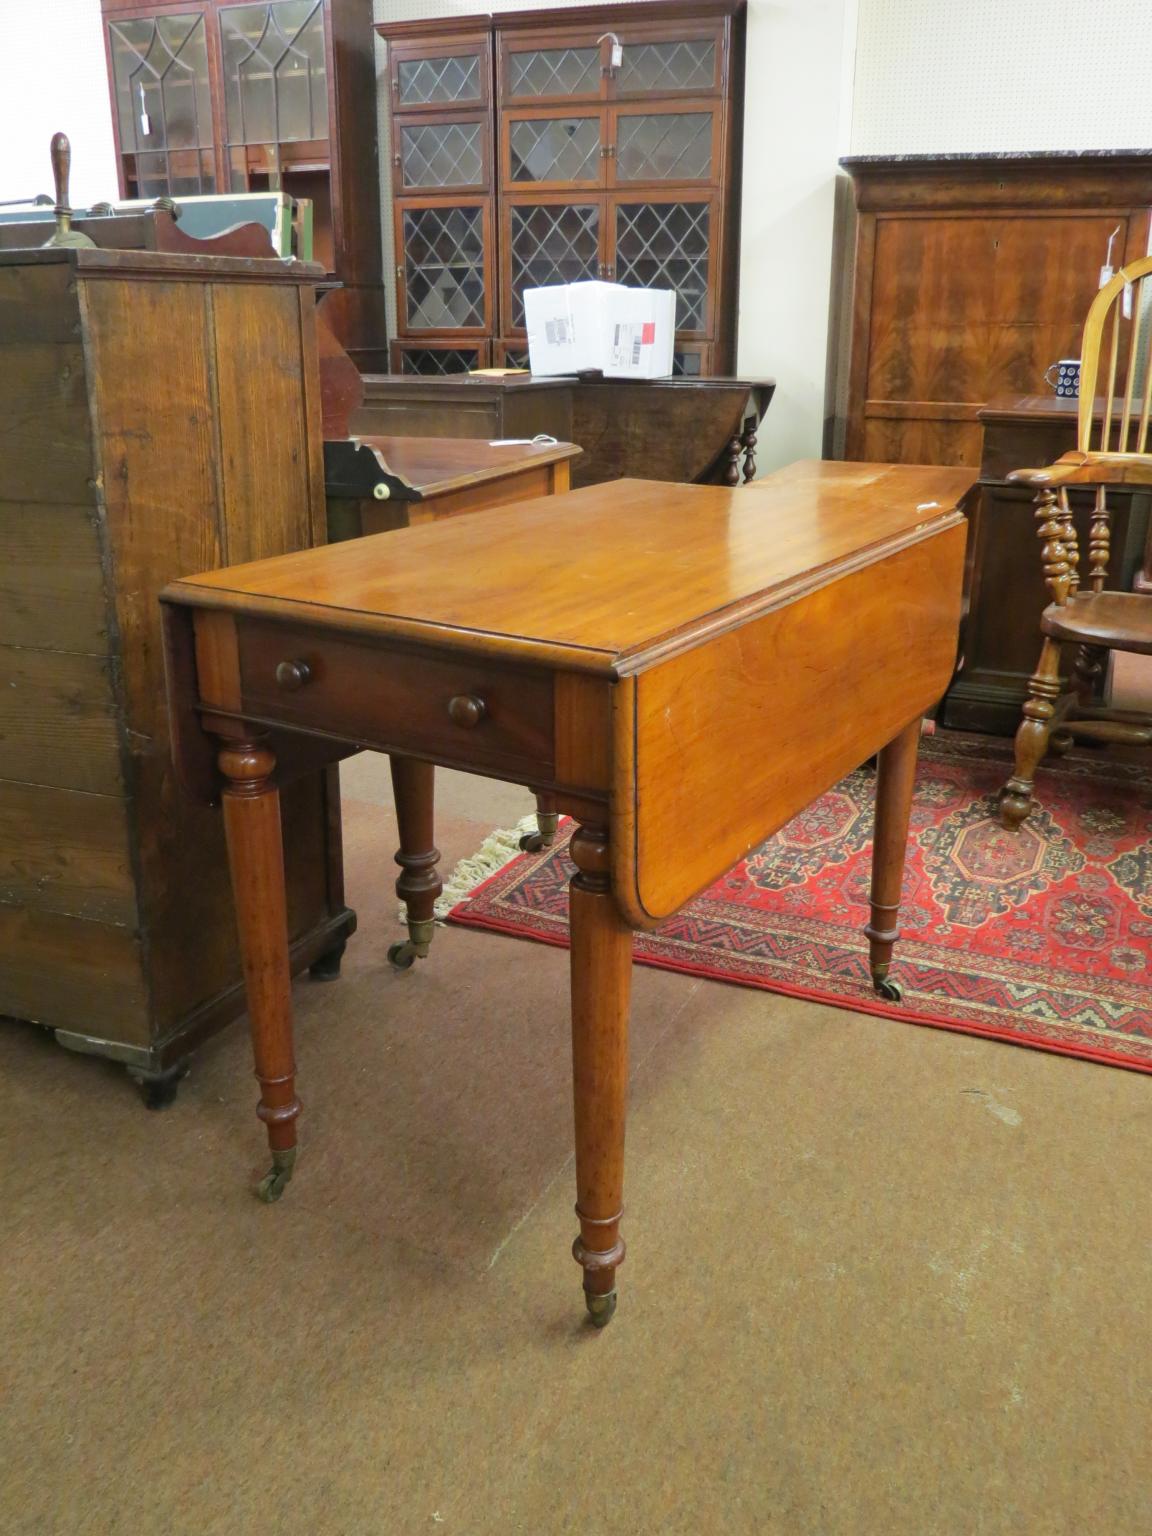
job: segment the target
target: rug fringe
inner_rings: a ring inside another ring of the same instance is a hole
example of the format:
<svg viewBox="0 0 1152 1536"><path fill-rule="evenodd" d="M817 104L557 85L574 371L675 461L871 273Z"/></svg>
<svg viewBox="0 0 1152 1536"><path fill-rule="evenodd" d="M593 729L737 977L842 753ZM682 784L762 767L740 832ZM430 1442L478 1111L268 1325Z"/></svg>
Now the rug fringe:
<svg viewBox="0 0 1152 1536"><path fill-rule="evenodd" d="M443 923L453 908L471 894L476 888L520 854L520 840L524 835L538 831L536 815L532 813L521 818L515 827L495 830L486 838L477 852L460 860L446 881L441 895L433 908L436 922ZM403 904L398 904L397 915L402 924L406 922L406 910Z"/></svg>

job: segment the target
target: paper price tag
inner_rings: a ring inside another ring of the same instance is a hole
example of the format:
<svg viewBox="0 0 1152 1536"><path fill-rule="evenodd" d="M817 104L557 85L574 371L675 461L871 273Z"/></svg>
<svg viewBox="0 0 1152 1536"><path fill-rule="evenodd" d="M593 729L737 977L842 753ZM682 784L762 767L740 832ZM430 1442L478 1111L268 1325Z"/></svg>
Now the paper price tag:
<svg viewBox="0 0 1152 1536"><path fill-rule="evenodd" d="M1131 321L1133 310L1133 284L1129 282L1124 285L1122 297L1122 309L1124 318Z"/></svg>

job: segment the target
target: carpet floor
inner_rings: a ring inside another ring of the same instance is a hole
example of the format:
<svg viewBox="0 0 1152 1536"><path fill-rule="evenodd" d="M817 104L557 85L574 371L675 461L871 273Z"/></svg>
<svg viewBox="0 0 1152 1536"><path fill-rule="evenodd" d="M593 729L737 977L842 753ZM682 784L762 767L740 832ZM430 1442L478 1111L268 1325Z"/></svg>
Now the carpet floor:
<svg viewBox="0 0 1152 1536"><path fill-rule="evenodd" d="M266 1208L250 1192L265 1163L243 1021L206 1044L172 1109L150 1115L121 1069L64 1052L32 1025L0 1024L0 1531L9 1536L827 1536L1145 1536L1152 1527L1152 1271L1147 1194L1152 1097L1140 1076L646 967L634 973L626 1232L618 1316L602 1335L584 1327L574 1236L565 953L452 926L437 934L428 963L396 975L384 955L396 936L391 798L384 758L345 764L347 889L361 920L338 983L294 986L302 1116L300 1167L282 1203ZM447 868L532 807L522 790L438 773L438 833Z"/></svg>
<svg viewBox="0 0 1152 1536"><path fill-rule="evenodd" d="M1002 830L997 817L998 794L1012 763L1008 745L948 733L922 741L900 918L903 933L891 972L905 992L898 1005L878 1000L869 983L866 940L875 776L866 768L853 773L652 934L636 936L634 954L643 963L834 1004L861 1012L973 1033L1152 1072L1152 984L1147 948L1152 931L1152 773L1097 753L1053 760L1041 770L1034 813L1017 833ZM569 827L548 854L516 858L454 908L450 921L559 944L568 942Z"/></svg>

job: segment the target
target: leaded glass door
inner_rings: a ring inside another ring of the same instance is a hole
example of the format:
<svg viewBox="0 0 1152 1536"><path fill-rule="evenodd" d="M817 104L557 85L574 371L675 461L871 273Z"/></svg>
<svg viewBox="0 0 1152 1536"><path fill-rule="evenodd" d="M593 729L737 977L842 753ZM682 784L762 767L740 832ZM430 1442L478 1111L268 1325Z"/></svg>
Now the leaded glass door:
<svg viewBox="0 0 1152 1536"><path fill-rule="evenodd" d="M552 107L529 109L505 110L502 115L502 185L507 190L559 190L572 187L598 188L604 184L606 159L603 131L604 115L602 111L563 113Z"/></svg>
<svg viewBox="0 0 1152 1536"><path fill-rule="evenodd" d="M397 292L399 327L403 335L452 332L463 336L489 333L496 319L492 306L492 240L490 200L472 200L398 201L395 205L397 248Z"/></svg>
<svg viewBox="0 0 1152 1536"><path fill-rule="evenodd" d="M328 80L323 0L262 0L221 8L219 17L227 151L231 191L246 191L263 185L278 185L282 171L317 158L327 164L329 143Z"/></svg>
<svg viewBox="0 0 1152 1536"><path fill-rule="evenodd" d="M476 192L489 190L491 183L490 120L488 115L473 113L415 115L393 118L392 125L393 182L395 195Z"/></svg>
<svg viewBox="0 0 1152 1536"><path fill-rule="evenodd" d="M393 341L390 346L390 366L393 373L411 376L440 377L469 372L488 365L490 347L487 341L468 344L442 340L426 340L418 343Z"/></svg>
<svg viewBox="0 0 1152 1536"><path fill-rule="evenodd" d="M487 108L490 100L491 51L488 35L472 35L438 40L428 45L396 44L389 48L390 91L393 112L443 111L453 108L480 110Z"/></svg>
<svg viewBox="0 0 1152 1536"><path fill-rule="evenodd" d="M505 333L524 333L525 323L523 296L524 289L572 283L607 276L603 258L604 224L603 198L574 199L544 195L534 198L507 199L504 210L503 239L505 287L501 298Z"/></svg>
<svg viewBox="0 0 1152 1536"><path fill-rule="evenodd" d="M622 49L622 63L610 74L610 94L613 100L688 97L719 94L724 89L726 61L724 25L703 26L687 24L679 26L641 23L621 26L619 33Z"/></svg>
<svg viewBox="0 0 1152 1536"><path fill-rule="evenodd" d="M501 104L531 105L592 103L607 98L606 54L597 28L578 32L551 30L534 35L513 34L500 40L499 59Z"/></svg>
<svg viewBox="0 0 1152 1536"><path fill-rule="evenodd" d="M116 105L116 123L125 197L145 197L209 194L217 190L206 18L202 11L109 19L108 36Z"/></svg>
<svg viewBox="0 0 1152 1536"><path fill-rule="evenodd" d="M723 149L722 113L719 106L704 101L680 107L657 106L623 106L612 108L609 117L609 186L716 185L720 180Z"/></svg>
<svg viewBox="0 0 1152 1536"><path fill-rule="evenodd" d="M679 337L712 335L715 284L717 279L719 243L714 199L710 198L663 200L632 198L622 193L609 198L610 266L615 281L630 286L673 290L677 293L676 330Z"/></svg>

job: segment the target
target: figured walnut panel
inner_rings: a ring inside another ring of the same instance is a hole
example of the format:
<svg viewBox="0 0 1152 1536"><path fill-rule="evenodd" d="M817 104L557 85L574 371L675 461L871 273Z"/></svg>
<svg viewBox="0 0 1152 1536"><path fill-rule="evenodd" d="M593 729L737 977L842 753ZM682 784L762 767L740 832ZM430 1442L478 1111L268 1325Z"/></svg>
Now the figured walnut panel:
<svg viewBox="0 0 1152 1536"><path fill-rule="evenodd" d="M1078 355L1082 320L1095 293L1100 262L1111 232L1121 224L1121 250L1129 220L1115 213L1066 213L1057 215L949 213L876 217L865 367L859 372L863 393L850 441L851 456L908 463L977 463L981 433L974 421L976 409L998 394L1028 392L1040 387L1045 369L1055 358Z"/></svg>
<svg viewBox="0 0 1152 1536"><path fill-rule="evenodd" d="M637 819L623 790L629 721L620 720L614 881L619 896L646 925L669 914L890 739L940 697L955 662L966 526L961 520L887 558L879 569L867 566L635 678L633 802L644 807Z"/></svg>

